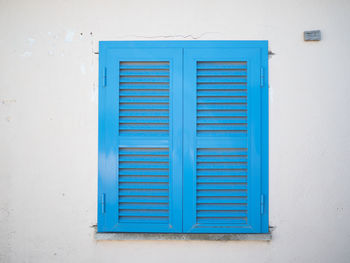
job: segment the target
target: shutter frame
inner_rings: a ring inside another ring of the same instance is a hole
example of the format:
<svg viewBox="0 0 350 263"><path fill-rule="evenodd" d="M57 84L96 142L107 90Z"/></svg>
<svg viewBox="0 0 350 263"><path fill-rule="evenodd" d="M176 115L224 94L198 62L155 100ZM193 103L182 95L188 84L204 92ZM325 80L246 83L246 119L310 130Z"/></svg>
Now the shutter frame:
<svg viewBox="0 0 350 263"><path fill-rule="evenodd" d="M259 221L261 226L259 231L254 232L268 233L268 204L269 200L268 191L268 85L268 41L100 41L99 56L99 161L98 168L99 172L98 187L98 232L119 232L115 228L115 219L110 212L114 209L117 202L113 195L110 182L116 186L116 183L111 175L116 173L118 166L113 160L118 159L118 153L117 149L113 143L106 143L107 138L110 142L116 140L109 130L115 128L107 121L112 119L109 109L110 105L115 102L117 97L113 90L108 88L113 82L113 77L107 65L111 55L125 50L146 49L178 49L179 56L187 49L220 49L253 49L258 51L263 75L260 100L261 104L261 179L261 185L259 191L259 201L263 196L263 202L259 205L258 210L262 212ZM150 231L134 225L130 232L172 232L166 229L160 231L156 227ZM188 156L195 160L197 151L189 150ZM182 163L182 155L176 154L175 157L178 164ZM177 128L177 132L186 135L186 131L183 132L180 124ZM176 209L178 215L182 213L182 208L178 205ZM188 77L177 81L183 82L186 87ZM223 231L222 233L240 233L240 231L231 230L227 232ZM181 232L182 226L172 230L174 232ZM185 223L183 232L190 232ZM188 203L184 199L183 206L185 210ZM182 107L178 107L181 113L176 117L179 118L182 114ZM186 170L187 162L183 163L183 170ZM188 190L187 183L183 187L185 192ZM104 98L109 97L107 105ZM213 231L203 231L201 232L216 233ZM186 222L187 215L185 212L184 221ZM182 115L185 117L189 115L186 112ZM181 95L177 100L183 100ZM177 191L183 191L180 186ZM186 98L186 89L183 97ZM178 138L177 143L183 140ZM183 69L180 69L181 74L183 73ZM178 149L177 153L183 151ZM185 174L183 180L186 181ZM183 145L187 146L186 141ZM248 231L242 231L243 234ZM177 184L181 185L182 181Z"/></svg>

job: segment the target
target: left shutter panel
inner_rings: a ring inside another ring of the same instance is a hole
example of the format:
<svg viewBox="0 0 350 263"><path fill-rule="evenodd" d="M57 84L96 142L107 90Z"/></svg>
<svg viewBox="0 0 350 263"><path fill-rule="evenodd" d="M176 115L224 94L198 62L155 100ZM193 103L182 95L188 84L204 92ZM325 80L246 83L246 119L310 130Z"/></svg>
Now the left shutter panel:
<svg viewBox="0 0 350 263"><path fill-rule="evenodd" d="M98 228L99 232L182 232L182 144L182 67L182 50L167 48L158 49L150 48L137 49L137 48L110 49L101 47L100 52L100 80L102 75L102 79L100 84L99 145L99 217Z"/></svg>

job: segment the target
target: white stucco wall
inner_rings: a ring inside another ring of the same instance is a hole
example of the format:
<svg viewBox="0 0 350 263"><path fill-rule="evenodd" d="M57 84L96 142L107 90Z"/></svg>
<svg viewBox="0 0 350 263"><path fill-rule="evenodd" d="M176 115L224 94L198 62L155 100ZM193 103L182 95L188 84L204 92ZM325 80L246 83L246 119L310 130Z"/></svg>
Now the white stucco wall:
<svg viewBox="0 0 350 263"><path fill-rule="evenodd" d="M173 0L61 1L57 0L39 1L0 0L0 262L153 262L247 262L349 262L350 254L350 116L350 0L323 0L209 1ZM276 227L271 242L234 241L230 242L196 241L129 241L95 242L92 224L96 224L97 172L97 90L98 40L179 40L196 38L206 40L269 40L270 50L277 54L269 60L270 78L270 225ZM323 41L314 43L304 42L302 32L311 29L321 29Z"/></svg>

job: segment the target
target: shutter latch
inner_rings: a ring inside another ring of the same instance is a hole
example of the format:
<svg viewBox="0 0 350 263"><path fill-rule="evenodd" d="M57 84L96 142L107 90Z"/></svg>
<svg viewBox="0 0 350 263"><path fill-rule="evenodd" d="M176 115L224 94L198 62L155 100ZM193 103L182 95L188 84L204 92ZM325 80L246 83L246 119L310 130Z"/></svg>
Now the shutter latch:
<svg viewBox="0 0 350 263"><path fill-rule="evenodd" d="M264 201L264 196L265 195L261 194L260 206L261 214L264 214L264 205L265 199Z"/></svg>
<svg viewBox="0 0 350 263"><path fill-rule="evenodd" d="M107 69L105 66L103 74L103 87L106 87L107 85Z"/></svg>
<svg viewBox="0 0 350 263"><path fill-rule="evenodd" d="M260 86L263 87L264 85L264 70L262 66L260 69Z"/></svg>
<svg viewBox="0 0 350 263"><path fill-rule="evenodd" d="M101 196L101 209L103 215L105 212L105 195L104 192Z"/></svg>

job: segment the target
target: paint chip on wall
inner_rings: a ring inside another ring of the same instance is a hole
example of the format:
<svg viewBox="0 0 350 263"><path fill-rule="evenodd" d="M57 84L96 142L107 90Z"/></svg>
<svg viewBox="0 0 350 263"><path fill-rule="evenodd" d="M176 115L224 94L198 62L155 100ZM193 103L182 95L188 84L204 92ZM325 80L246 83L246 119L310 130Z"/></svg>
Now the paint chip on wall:
<svg viewBox="0 0 350 263"><path fill-rule="evenodd" d="M29 44L30 45L32 46L35 42L35 39L33 38L28 38L27 41Z"/></svg>
<svg viewBox="0 0 350 263"><path fill-rule="evenodd" d="M20 55L23 57L31 57L32 56L32 52L28 51L26 51Z"/></svg>
<svg viewBox="0 0 350 263"><path fill-rule="evenodd" d="M80 69L81 73L84 75L86 75L86 68L84 64L81 64Z"/></svg>
<svg viewBox="0 0 350 263"><path fill-rule="evenodd" d="M65 38L65 41L68 42L72 42L74 37L74 34L76 34L72 31L67 31Z"/></svg>

